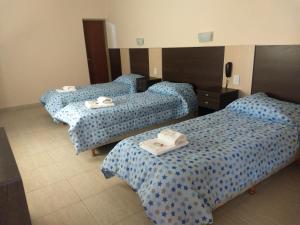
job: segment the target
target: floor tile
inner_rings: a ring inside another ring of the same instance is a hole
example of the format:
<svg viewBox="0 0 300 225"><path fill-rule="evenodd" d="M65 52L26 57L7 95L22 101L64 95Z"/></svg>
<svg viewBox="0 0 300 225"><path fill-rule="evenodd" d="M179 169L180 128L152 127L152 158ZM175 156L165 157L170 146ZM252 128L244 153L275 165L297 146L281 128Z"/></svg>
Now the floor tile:
<svg viewBox="0 0 300 225"><path fill-rule="evenodd" d="M77 158L69 159L67 159L63 161L58 162L57 165L64 176L66 178L70 178L74 176L78 175L84 172L92 170L96 170L99 168L100 162L98 161L88 162L79 158L81 157L79 155Z"/></svg>
<svg viewBox="0 0 300 225"><path fill-rule="evenodd" d="M98 224L105 225L109 225L114 224L142 210L143 209L139 200L136 193L133 192L127 185L122 183L102 192L99 194L85 200L84 201L88 209L97 220Z"/></svg>
<svg viewBox="0 0 300 225"><path fill-rule="evenodd" d="M51 165L55 162L51 159L51 158L47 152L41 152L43 153L39 153L31 155L25 155L17 160L18 167L20 171L28 172L29 171L34 170L41 167Z"/></svg>
<svg viewBox="0 0 300 225"><path fill-rule="evenodd" d="M66 181L62 181L52 185L27 193L27 200L29 208L30 213L32 218L38 218L49 214L57 210L62 208L80 201L79 196L75 192L70 184Z"/></svg>
<svg viewBox="0 0 300 225"><path fill-rule="evenodd" d="M26 192L30 192L43 187L56 183L65 179L58 167L55 164L51 164L53 165L41 167L37 169L21 173L22 175L24 187Z"/></svg>
<svg viewBox="0 0 300 225"><path fill-rule="evenodd" d="M75 204L64 208L48 215L40 218L33 221L33 225L97 225L97 223L93 217L86 208L82 202L80 202Z"/></svg>
<svg viewBox="0 0 300 225"><path fill-rule="evenodd" d="M116 225L153 225L153 224L146 216L144 212L145 211L141 211L128 217L124 219L123 219L115 224Z"/></svg>
<svg viewBox="0 0 300 225"><path fill-rule="evenodd" d="M91 170L93 171L85 172L77 176L75 176L69 179L70 183L81 198L81 199L85 199L90 196L94 195L103 191L117 184L122 182L121 180L115 177L110 179L106 179L100 171L101 170Z"/></svg>

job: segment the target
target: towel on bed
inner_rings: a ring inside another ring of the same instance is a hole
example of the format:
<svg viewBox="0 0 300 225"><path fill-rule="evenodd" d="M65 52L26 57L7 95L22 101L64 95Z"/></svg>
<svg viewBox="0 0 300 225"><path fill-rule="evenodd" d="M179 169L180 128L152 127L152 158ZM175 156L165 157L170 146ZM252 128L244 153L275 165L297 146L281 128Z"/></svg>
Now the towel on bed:
<svg viewBox="0 0 300 225"><path fill-rule="evenodd" d="M60 93L67 92L76 91L76 87L74 86L64 86L60 89L56 89L56 91Z"/></svg>
<svg viewBox="0 0 300 225"><path fill-rule="evenodd" d="M149 139L140 143L139 144L140 147L145 150L156 156L161 155L168 152L182 147L188 144L187 138L184 134L174 131L170 129L166 129L157 134L157 138L151 139Z"/></svg>
<svg viewBox="0 0 300 225"><path fill-rule="evenodd" d="M100 108L111 107L115 105L113 102L104 103L93 100L94 101L85 101L85 106L90 109L96 109Z"/></svg>
<svg viewBox="0 0 300 225"><path fill-rule="evenodd" d="M112 98L107 97L103 96L101 96L97 98L97 102L100 103L112 103Z"/></svg>

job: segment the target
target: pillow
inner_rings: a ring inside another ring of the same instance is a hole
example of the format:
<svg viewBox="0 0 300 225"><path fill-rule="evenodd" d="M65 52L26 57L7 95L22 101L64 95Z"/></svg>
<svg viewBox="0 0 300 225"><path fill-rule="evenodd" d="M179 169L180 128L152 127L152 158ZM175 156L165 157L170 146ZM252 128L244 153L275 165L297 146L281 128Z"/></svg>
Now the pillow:
<svg viewBox="0 0 300 225"><path fill-rule="evenodd" d="M228 110L249 115L249 116L253 116L257 118L266 120L274 122L278 122L287 124L292 125L296 125L300 130L300 105L288 102L282 101L269 97L264 93L257 93L237 100L233 102L226 107Z"/></svg>
<svg viewBox="0 0 300 225"><path fill-rule="evenodd" d="M148 88L147 92L154 92L163 95L175 96L179 98L181 100L183 112L197 112L198 109L197 98L192 85L187 83L176 83L165 81L164 81L153 85Z"/></svg>
<svg viewBox="0 0 300 225"><path fill-rule="evenodd" d="M137 88L137 79L139 78L143 78L144 76L136 74L127 74L129 75L124 75L120 76L113 81L114 82L122 83L126 84L130 86L130 93L135 93Z"/></svg>
<svg viewBox="0 0 300 225"><path fill-rule="evenodd" d="M113 81L116 82L120 82L129 84L134 80L135 80L139 78L143 78L144 76L136 74L127 74L129 75L124 75L120 76Z"/></svg>
<svg viewBox="0 0 300 225"><path fill-rule="evenodd" d="M193 91L193 87L191 84L185 83L176 83L167 81L163 81L149 87L148 90L149 91L150 91L162 94L173 94L179 92L188 92Z"/></svg>

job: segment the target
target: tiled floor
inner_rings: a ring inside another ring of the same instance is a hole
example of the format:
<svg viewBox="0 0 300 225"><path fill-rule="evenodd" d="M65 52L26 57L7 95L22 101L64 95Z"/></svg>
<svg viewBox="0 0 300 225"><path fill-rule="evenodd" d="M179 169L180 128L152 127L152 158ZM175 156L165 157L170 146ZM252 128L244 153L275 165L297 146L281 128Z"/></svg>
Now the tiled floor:
<svg viewBox="0 0 300 225"><path fill-rule="evenodd" d="M67 126L54 124L42 107L32 107L32 108L0 113L0 125L6 128L23 180L33 225L139 225L152 225L145 216L137 196L126 183L116 178L105 180L99 169L101 163L111 146L102 149L102 155L93 158L89 151L76 156L68 137ZM252 196L244 194L228 203L214 212L215 224L222 225L300 225L300 166L292 165L277 174L259 185L257 194Z"/></svg>

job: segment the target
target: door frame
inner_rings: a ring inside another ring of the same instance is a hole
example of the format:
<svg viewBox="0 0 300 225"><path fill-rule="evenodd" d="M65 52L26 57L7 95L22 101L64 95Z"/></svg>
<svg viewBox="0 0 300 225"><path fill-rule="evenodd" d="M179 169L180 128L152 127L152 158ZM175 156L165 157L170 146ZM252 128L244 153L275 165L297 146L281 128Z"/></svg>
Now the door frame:
<svg viewBox="0 0 300 225"><path fill-rule="evenodd" d="M106 49L105 51L106 51L107 64L108 72L108 80L111 81L112 81L112 79L110 65L109 50L108 45L106 25L106 20L102 18L96 19L98 18L83 18L82 21L82 25L83 37L85 49L86 66L88 67L87 54L87 50L85 40L83 22L86 21L100 21L104 22L104 31L105 37L104 37Z"/></svg>

